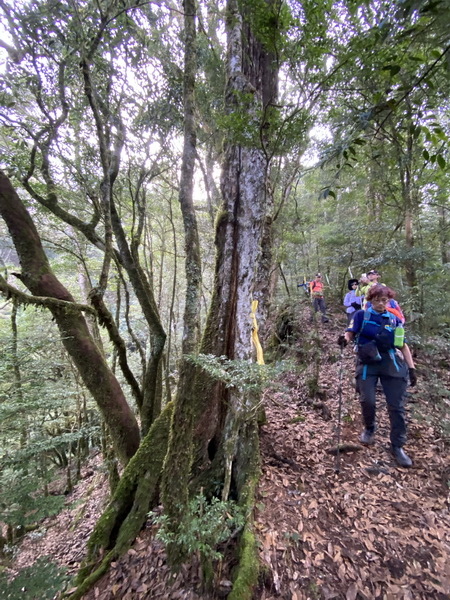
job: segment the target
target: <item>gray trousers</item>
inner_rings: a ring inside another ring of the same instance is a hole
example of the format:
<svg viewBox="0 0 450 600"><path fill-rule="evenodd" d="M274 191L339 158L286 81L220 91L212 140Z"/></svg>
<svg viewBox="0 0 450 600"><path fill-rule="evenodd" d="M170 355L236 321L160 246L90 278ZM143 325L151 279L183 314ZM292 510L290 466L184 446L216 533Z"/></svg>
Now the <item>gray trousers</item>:
<svg viewBox="0 0 450 600"><path fill-rule="evenodd" d="M314 313L316 313L320 311L322 314L322 321L328 321L328 319L326 316L326 308L325 301L323 297L317 297L313 298L313 305Z"/></svg>
<svg viewBox="0 0 450 600"><path fill-rule="evenodd" d="M381 374L375 374L373 375L367 374L365 381L360 374L357 378L357 385L360 397L363 421L366 428L369 432L374 432L376 425L376 386L379 378L380 379L386 399L389 415L391 429L390 434L390 439L392 446L402 447L406 440L405 401L407 386L407 376L403 377L393 377Z"/></svg>

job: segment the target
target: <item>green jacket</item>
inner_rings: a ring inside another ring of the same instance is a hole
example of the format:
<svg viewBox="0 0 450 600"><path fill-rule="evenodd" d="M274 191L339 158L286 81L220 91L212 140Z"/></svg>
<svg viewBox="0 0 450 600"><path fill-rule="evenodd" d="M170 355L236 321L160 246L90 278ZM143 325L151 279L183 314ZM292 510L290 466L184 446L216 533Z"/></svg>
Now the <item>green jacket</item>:
<svg viewBox="0 0 450 600"><path fill-rule="evenodd" d="M362 285L360 283L355 293L357 297L358 296L366 296L371 286L375 285L375 282L369 282L369 283Z"/></svg>
<svg viewBox="0 0 450 600"><path fill-rule="evenodd" d="M362 296L366 297L367 294L371 286L376 285L376 282L370 282L367 284L362 285L360 284L355 292L356 297L357 296ZM382 283L381 283L378 285L386 285Z"/></svg>

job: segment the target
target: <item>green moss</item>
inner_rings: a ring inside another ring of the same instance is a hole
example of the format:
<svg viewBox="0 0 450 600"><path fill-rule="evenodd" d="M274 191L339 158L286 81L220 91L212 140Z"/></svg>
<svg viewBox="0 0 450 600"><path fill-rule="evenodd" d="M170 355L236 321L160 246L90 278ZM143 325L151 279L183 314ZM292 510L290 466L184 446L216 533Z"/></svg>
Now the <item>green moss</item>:
<svg viewBox="0 0 450 600"><path fill-rule="evenodd" d="M237 567L232 590L228 596L228 600L251 600L258 581L260 570L259 554L257 540L253 531L253 514L255 503L255 493L259 478L260 473L259 450L259 439L257 433L257 425L254 423L249 425L249 439L253 439L251 454L247 457L246 464L246 468L247 480L241 491L240 496L241 504L248 515L247 523L240 538L239 559L239 563Z"/></svg>
<svg viewBox="0 0 450 600"><path fill-rule="evenodd" d="M257 412L257 423L260 427L268 423L266 412L264 407L261 403L261 406Z"/></svg>
<svg viewBox="0 0 450 600"><path fill-rule="evenodd" d="M229 214L228 210L222 209L222 210L218 212L215 221L215 227L216 229L220 227L221 225L227 221Z"/></svg>
<svg viewBox="0 0 450 600"><path fill-rule="evenodd" d="M137 452L127 465L117 488L108 506L98 522L88 542L88 553L87 560L78 573L77 580L78 587L86 592L107 570L111 561L125 552L132 543L139 532L150 508L155 499L163 463L167 450L169 428L172 415L173 405L169 403L150 429L140 446ZM104 552L109 550L108 554L102 559ZM78 594L70 598L81 598Z"/></svg>
<svg viewBox="0 0 450 600"><path fill-rule="evenodd" d="M107 572L112 561L118 557L117 553L113 550L106 555L96 570L91 573L85 577L74 592L67 596L66 595L67 600L80 600L103 575Z"/></svg>
<svg viewBox="0 0 450 600"><path fill-rule="evenodd" d="M246 526L242 535L240 543L240 549L239 564L237 570L237 575L232 590L228 596L228 600L252 600L254 590L257 586L260 568L257 541L253 532L250 526Z"/></svg>

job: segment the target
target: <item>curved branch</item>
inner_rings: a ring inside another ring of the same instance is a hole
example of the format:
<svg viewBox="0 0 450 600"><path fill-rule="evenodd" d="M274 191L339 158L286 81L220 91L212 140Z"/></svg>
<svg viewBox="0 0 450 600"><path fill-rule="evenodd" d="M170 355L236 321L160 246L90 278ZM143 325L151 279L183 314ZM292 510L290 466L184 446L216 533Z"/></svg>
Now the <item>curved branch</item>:
<svg viewBox="0 0 450 600"><path fill-rule="evenodd" d="M89 295L91 301L97 312L100 324L106 328L109 334L110 339L116 348L119 360L120 367L127 382L130 386L134 397L139 408L142 407L143 401L142 392L137 381L129 367L127 358L125 342L121 336L113 317L103 301L102 294L96 289L92 289Z"/></svg>
<svg viewBox="0 0 450 600"><path fill-rule="evenodd" d="M119 383L107 364L95 341L90 334L86 321L79 311L68 311L52 304L49 307L61 333L63 343L75 363L86 386L90 390L100 409L111 432L116 451L124 464L134 455L139 445L139 428L134 414L127 402ZM5 174L0 170L0 213L7 225L22 266L21 279L34 296L50 296L58 301L64 301L70 306L74 304L73 297L53 273L36 228L27 210Z"/></svg>
<svg viewBox="0 0 450 600"><path fill-rule="evenodd" d="M50 309L60 308L66 311L80 312L83 311L93 315L97 317L97 311L93 307L86 305L45 296L38 296L27 294L8 284L4 277L0 275L0 293L4 295L7 299L12 298L22 305L32 305ZM20 274L13 274L21 280Z"/></svg>

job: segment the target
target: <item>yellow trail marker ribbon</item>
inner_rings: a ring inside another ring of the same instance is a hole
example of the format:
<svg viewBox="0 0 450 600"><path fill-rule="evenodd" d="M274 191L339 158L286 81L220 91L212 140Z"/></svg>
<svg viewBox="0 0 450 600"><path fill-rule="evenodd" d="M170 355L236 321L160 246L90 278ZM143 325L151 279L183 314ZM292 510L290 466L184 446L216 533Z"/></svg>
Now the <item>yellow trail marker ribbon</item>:
<svg viewBox="0 0 450 600"><path fill-rule="evenodd" d="M252 342L255 347L257 356L257 363L261 365L265 365L263 354L263 350L259 340L258 333L258 326L256 318L256 313L258 306L258 301L253 299L251 308L252 330Z"/></svg>

